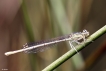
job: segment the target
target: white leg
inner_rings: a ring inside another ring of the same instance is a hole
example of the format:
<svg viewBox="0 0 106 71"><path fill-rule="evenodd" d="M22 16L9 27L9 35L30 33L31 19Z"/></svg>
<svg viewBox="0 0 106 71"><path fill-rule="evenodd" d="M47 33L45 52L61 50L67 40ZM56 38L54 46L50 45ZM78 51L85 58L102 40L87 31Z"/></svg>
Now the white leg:
<svg viewBox="0 0 106 71"><path fill-rule="evenodd" d="M72 49L74 49L78 54L78 52L74 46L73 46L71 41L69 41L69 43Z"/></svg>

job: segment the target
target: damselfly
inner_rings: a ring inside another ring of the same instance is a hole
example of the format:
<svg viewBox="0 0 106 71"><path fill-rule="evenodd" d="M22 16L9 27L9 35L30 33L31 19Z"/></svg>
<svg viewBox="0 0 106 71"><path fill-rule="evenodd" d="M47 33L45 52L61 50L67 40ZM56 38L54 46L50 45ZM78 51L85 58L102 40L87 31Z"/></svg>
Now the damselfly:
<svg viewBox="0 0 106 71"><path fill-rule="evenodd" d="M68 41L72 49L73 49L77 52L78 52L74 46L73 43L81 44L80 40L83 40L84 43L87 36L88 37L89 36L89 32L87 30L83 30L83 32L73 33L68 35L62 36L48 40L44 41L37 42L31 43L25 43L27 44L23 45L23 49L18 50L14 51L6 52L5 55L8 55L6 56L13 54L21 52L23 52L23 51L27 53L35 53L39 52L48 48L48 46L49 46L59 43L59 42Z"/></svg>

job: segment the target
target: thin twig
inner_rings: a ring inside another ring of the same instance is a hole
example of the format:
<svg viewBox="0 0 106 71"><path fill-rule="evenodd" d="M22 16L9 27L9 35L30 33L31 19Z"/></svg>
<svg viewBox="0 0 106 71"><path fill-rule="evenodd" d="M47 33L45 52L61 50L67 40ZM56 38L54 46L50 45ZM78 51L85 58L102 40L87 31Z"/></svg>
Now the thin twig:
<svg viewBox="0 0 106 71"><path fill-rule="evenodd" d="M51 71L58 67L59 66L70 58L77 53L76 52L74 49L72 49L66 53L55 61L44 69L41 71ZM106 33L106 25L100 29L89 37L87 37L89 38L85 40L88 42L85 42L81 45L79 45L75 48L79 51L80 51L84 48L86 47L84 46L90 45L88 44L93 43L91 42L95 40L101 36Z"/></svg>

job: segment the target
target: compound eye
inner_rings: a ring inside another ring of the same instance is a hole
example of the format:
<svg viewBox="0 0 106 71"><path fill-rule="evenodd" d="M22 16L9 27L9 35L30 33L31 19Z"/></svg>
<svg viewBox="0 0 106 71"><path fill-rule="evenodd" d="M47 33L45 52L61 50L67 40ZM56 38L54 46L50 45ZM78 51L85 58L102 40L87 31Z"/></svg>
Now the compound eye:
<svg viewBox="0 0 106 71"><path fill-rule="evenodd" d="M83 32L87 32L88 31L84 29Z"/></svg>
<svg viewBox="0 0 106 71"><path fill-rule="evenodd" d="M84 35L87 37L89 34L90 33L86 30L83 30Z"/></svg>

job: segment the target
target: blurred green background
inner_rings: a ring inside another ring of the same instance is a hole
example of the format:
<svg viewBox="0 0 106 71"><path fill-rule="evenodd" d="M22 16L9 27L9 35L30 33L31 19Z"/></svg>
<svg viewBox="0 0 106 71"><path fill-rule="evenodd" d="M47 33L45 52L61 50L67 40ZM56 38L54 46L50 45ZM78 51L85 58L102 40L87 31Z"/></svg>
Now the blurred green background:
<svg viewBox="0 0 106 71"><path fill-rule="evenodd" d="M0 67L1 71L2 71L7 68L7 71L40 71L50 64L69 50L71 49L67 43L63 42L53 46L49 49L44 51L45 52L41 52L34 54L27 54L23 52L8 56L3 55L5 52L10 51L21 49L24 44L28 42L32 42L36 41L45 40L64 35L69 34L73 32L80 32L84 29L88 30L91 34L93 33L103 26L106 25L106 0L30 0L4 0L0 0ZM95 41L80 52L71 58L56 69L55 71L106 71L106 34Z"/></svg>

